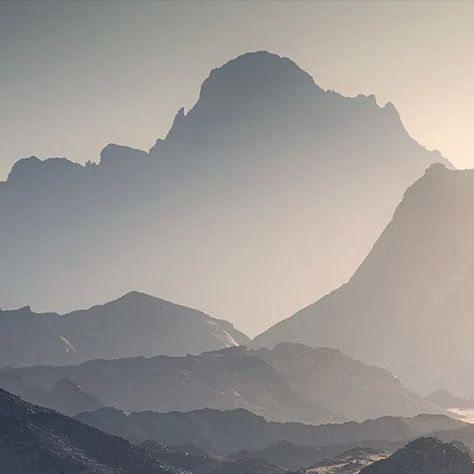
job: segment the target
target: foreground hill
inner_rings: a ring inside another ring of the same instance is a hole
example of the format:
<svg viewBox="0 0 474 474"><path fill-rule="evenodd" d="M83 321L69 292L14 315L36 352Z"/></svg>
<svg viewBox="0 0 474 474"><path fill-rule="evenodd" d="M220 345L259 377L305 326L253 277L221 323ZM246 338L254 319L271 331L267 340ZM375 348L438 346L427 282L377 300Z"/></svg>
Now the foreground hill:
<svg viewBox="0 0 474 474"><path fill-rule="evenodd" d="M145 451L120 438L105 434L78 421L49 410L32 405L0 389L0 472L7 474L97 474L159 474L179 472L163 465Z"/></svg>
<svg viewBox="0 0 474 474"><path fill-rule="evenodd" d="M19 376L25 383L47 390L60 379L67 378L80 386L83 391L97 398L104 406L112 406L128 412L148 410L163 412L175 410L185 411L209 407L219 409L245 408L270 420L316 423L350 420L361 420L386 415L411 416L422 413L441 413L440 409L407 389L388 372L352 359L333 349L315 349L299 344L280 344L272 350L265 349L254 351L239 347L204 353L198 356L175 357L161 356L148 359L143 357L112 360L94 360L75 366L50 367L40 366L0 370L0 376L7 374Z"/></svg>
<svg viewBox="0 0 474 474"><path fill-rule="evenodd" d="M458 447L458 445L451 443L445 444L435 438L421 438L410 443L386 459L382 460L362 469L361 474L474 474L474 465L469 454Z"/></svg>
<svg viewBox="0 0 474 474"><path fill-rule="evenodd" d="M77 311L63 315L34 313L27 307L12 311L0 311L0 360L2 365L22 366L35 364L56 365L73 364L96 358L113 359L113 358L142 355L148 357L160 354L183 355L245 344L249 339L237 330L228 322L210 317L202 312L137 292L131 292L116 300L84 310Z"/></svg>
<svg viewBox="0 0 474 474"><path fill-rule="evenodd" d="M472 312L474 301L474 256L471 237L474 233L474 171L451 171L440 165L433 165L420 180L408 189L392 220L380 237L370 253L349 282L300 312L272 327L253 341L252 347L271 347L281 341L294 341L316 346L323 344L339 348L349 355L388 369L411 387L425 393L441 388L468 395L474 394L474 382L472 360L474 353L471 335L474 331Z"/></svg>
<svg viewBox="0 0 474 474"><path fill-rule="evenodd" d="M413 418L393 417L384 417L359 423L352 422L314 426L295 422L285 423L268 422L264 418L241 409L228 411L206 409L188 412L172 412L166 413L138 412L127 415L117 409L105 408L91 412L87 412L77 415L78 420L112 434L124 437L138 443L151 438L165 445L176 445L191 444L199 446L207 451L226 456L235 453L233 457L241 458L247 454L253 457L261 457L275 464L286 464L281 460L287 455L287 464L303 461L302 450L310 454L312 460L309 464L341 453L351 447L363 444L378 446L399 446L409 440L435 432L439 433L461 431L467 424L442 415L421 415Z"/></svg>
<svg viewBox="0 0 474 474"><path fill-rule="evenodd" d="M311 467L300 471L301 474L359 474L363 468L388 457L387 451L371 448L358 447L345 452L337 456L333 459L322 461Z"/></svg>
<svg viewBox="0 0 474 474"><path fill-rule="evenodd" d="M332 91L324 91L292 61L264 51L245 54L212 71L202 85L197 103L186 113L180 109L166 138L158 141L149 152L111 144L102 150L99 163L84 166L59 158L42 161L35 157L17 161L6 182L0 183L0 300L7 309L28 303L42 311L69 311L138 288L223 315L252 332L261 330L349 278L387 222L406 188L433 162L445 161L438 152L429 152L410 137L393 105L379 106L373 96L344 97Z"/></svg>

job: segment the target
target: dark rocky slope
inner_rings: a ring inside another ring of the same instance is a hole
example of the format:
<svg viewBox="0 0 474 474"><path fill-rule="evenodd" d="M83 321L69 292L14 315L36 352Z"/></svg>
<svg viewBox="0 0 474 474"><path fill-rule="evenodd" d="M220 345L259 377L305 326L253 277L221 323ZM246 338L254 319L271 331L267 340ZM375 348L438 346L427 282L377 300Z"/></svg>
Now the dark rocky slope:
<svg viewBox="0 0 474 474"><path fill-rule="evenodd" d="M120 438L105 434L78 421L49 410L32 405L0 389L0 474L87 474L161 474L177 472L161 463L145 451Z"/></svg>

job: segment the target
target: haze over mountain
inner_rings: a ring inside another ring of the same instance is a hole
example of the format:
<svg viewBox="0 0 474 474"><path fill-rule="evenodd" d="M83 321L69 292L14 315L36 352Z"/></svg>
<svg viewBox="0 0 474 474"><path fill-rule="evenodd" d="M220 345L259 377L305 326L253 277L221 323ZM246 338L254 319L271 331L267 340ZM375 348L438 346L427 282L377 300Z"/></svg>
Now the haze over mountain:
<svg viewBox="0 0 474 474"><path fill-rule="evenodd" d="M298 344L281 344L272 350L249 351L244 346L204 353L198 356L172 357L167 356L127 358L112 360L94 360L79 365L55 367L39 366L0 370L0 374L18 375L26 383L48 390L60 379L67 378L78 385L87 393L96 397L105 406L112 406L128 412L148 410L163 412L175 410L184 411L209 407L219 409L245 408L270 420L316 423L351 420L361 420L387 415L413 416L422 413L443 413L442 409L429 403L421 397L407 389L387 371L367 365L343 355L340 351L331 349L314 349Z"/></svg>
<svg viewBox="0 0 474 474"><path fill-rule="evenodd" d="M474 170L454 171L446 169L441 165L433 165L406 193L391 222L384 231L368 256L348 283L257 337L252 343L253 347L272 346L281 341L295 341L316 346L323 344L339 348L346 353L372 364L386 368L422 394L441 388L470 397L474 396L474 377L472 336L474 329L472 314L474 303L474 254L472 250L472 236L474 232Z"/></svg>
<svg viewBox="0 0 474 474"><path fill-rule="evenodd" d="M198 102L189 112L179 111L165 140L158 140L148 153L111 143L102 150L99 164L78 165L61 158L42 161L33 157L16 162L6 182L0 184L0 302L9 308L30 304L37 310L69 311L77 307L85 307L135 288L187 303L231 320L253 334L344 282L364 257L387 222L407 186L417 179L431 162L445 161L438 152L429 152L409 137L392 103L379 108L373 96L344 97L332 91L324 91L292 61L263 51L245 54L212 71L202 86Z"/></svg>
<svg viewBox="0 0 474 474"><path fill-rule="evenodd" d="M96 358L111 359L121 357L142 355L149 357L161 354L176 355L197 354L206 351L245 344L250 340L244 334L238 331L228 322L210 317L202 312L137 292L131 292L111 302L63 315L49 313L43 314L33 313L29 307L11 311L0 311L0 365L24 366L40 364L51 365L73 364Z"/></svg>

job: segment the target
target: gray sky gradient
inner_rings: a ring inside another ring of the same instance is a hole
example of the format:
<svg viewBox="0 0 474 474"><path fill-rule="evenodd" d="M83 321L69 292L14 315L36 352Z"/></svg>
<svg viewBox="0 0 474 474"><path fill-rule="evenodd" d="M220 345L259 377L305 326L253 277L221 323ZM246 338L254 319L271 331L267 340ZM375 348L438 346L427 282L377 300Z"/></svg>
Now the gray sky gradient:
<svg viewBox="0 0 474 474"><path fill-rule="evenodd" d="M40 157L64 156L76 161L97 160L100 149L110 141L148 149L156 139L165 135L177 110L182 106L190 109L197 97L200 85L211 69L246 51L265 49L291 58L312 75L321 87L350 95L375 93L381 105L390 100L396 105L409 132L426 147L438 149L458 167L474 167L474 142L472 136L474 97L474 28L474 2L191 2L0 2L0 179L5 179L13 163L20 158L34 154Z"/></svg>

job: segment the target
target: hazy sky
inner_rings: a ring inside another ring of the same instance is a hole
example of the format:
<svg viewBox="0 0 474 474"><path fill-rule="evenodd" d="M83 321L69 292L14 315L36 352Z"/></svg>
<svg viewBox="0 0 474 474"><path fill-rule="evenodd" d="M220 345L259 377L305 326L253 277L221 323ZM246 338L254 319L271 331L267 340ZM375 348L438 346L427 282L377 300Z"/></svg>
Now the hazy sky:
<svg viewBox="0 0 474 474"><path fill-rule="evenodd" d="M110 141L148 149L157 138L165 135L177 110L182 106L189 108L196 100L200 85L211 69L246 51L265 49L291 58L312 75L321 87L351 95L375 93L379 103L394 102L411 134L426 147L438 149L458 167L474 167L473 111L474 107L474 2L308 2L111 2L17 2L0 2L0 179L4 179L17 159L34 154L40 157L65 156L75 161L97 160L100 149Z"/></svg>

